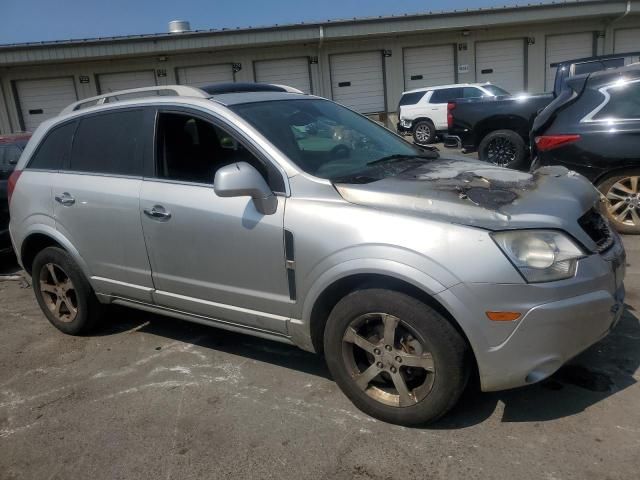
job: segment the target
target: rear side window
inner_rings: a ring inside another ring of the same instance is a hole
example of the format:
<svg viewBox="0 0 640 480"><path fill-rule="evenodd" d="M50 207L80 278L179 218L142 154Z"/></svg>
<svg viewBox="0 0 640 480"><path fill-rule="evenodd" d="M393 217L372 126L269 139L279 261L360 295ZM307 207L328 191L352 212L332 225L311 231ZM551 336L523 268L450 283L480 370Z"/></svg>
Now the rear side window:
<svg viewBox="0 0 640 480"><path fill-rule="evenodd" d="M447 103L455 100L463 96L463 88L449 88L447 89L435 90L431 96L430 103L434 104L438 104Z"/></svg>
<svg viewBox="0 0 640 480"><path fill-rule="evenodd" d="M68 158L71 145L76 126L76 122L71 122L55 128L49 132L39 146L28 164L27 168L37 169L60 170L63 166Z"/></svg>
<svg viewBox="0 0 640 480"><path fill-rule="evenodd" d="M21 154L22 149L16 145L0 145L0 167L5 167L16 164Z"/></svg>
<svg viewBox="0 0 640 480"><path fill-rule="evenodd" d="M87 117L81 119L74 138L69 167L70 171L87 172L120 175L141 176L143 171L142 160L143 130L143 110L139 109L106 113Z"/></svg>
<svg viewBox="0 0 640 480"><path fill-rule="evenodd" d="M636 82L624 86L612 88L608 90L610 97L609 101L598 113L594 118L597 120L606 119L640 119L640 82Z"/></svg>
<svg viewBox="0 0 640 480"><path fill-rule="evenodd" d="M399 106L414 105L418 103L424 96L427 92L413 92L409 93L403 94L400 100Z"/></svg>
<svg viewBox="0 0 640 480"><path fill-rule="evenodd" d="M483 92L480 89L472 87L467 87L463 88L463 98L477 98L483 96Z"/></svg>

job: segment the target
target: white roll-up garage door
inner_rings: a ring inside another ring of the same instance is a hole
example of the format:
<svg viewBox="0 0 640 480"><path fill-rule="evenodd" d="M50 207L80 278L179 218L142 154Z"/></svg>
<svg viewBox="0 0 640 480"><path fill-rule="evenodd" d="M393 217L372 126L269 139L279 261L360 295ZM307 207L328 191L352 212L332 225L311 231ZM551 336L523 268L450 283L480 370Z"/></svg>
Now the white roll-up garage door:
<svg viewBox="0 0 640 480"><path fill-rule="evenodd" d="M476 78L477 82L491 82L503 88L512 93L524 92L525 88L524 72L525 72L525 39L512 39L510 40L476 42L475 46L476 64Z"/></svg>
<svg viewBox="0 0 640 480"><path fill-rule="evenodd" d="M233 69L231 64L220 64L216 65L208 65L202 66L182 67L177 69L177 75L178 83L191 86L198 87L219 83L234 82L234 76Z"/></svg>
<svg viewBox="0 0 640 480"><path fill-rule="evenodd" d="M309 69L309 61L308 57L300 57L295 58L272 60L254 61L255 77L257 82L285 85L296 88L306 93L311 93L311 85Z"/></svg>
<svg viewBox="0 0 640 480"><path fill-rule="evenodd" d="M114 73L100 74L97 76L99 89L100 93L106 93L129 89L153 86L157 85L154 70L149 70L147 71L138 71Z"/></svg>
<svg viewBox="0 0 640 480"><path fill-rule="evenodd" d="M361 113L376 113L385 111L384 75L382 55L380 51L371 52L331 55L330 62L333 99L337 102L349 107Z"/></svg>
<svg viewBox="0 0 640 480"><path fill-rule="evenodd" d="M59 114L61 110L70 104L78 100L73 77L61 77L59 78L33 80L20 80L15 82L16 91L22 119L22 128L27 131L34 131L40 123Z"/></svg>
<svg viewBox="0 0 640 480"><path fill-rule="evenodd" d="M553 90L556 72L556 68L551 66L556 63L569 60L587 57L594 55L594 37L593 32L586 32L584 33L548 36L546 39L546 78L545 89L548 91Z"/></svg>
<svg viewBox="0 0 640 480"><path fill-rule="evenodd" d="M623 53L640 51L640 28L633 29L621 29L615 31L614 50L615 53Z"/></svg>
<svg viewBox="0 0 640 480"><path fill-rule="evenodd" d="M454 49L453 45L446 45L442 46L414 47L404 49L403 54L405 85L406 90L424 87L452 84L455 82L455 68Z"/></svg>

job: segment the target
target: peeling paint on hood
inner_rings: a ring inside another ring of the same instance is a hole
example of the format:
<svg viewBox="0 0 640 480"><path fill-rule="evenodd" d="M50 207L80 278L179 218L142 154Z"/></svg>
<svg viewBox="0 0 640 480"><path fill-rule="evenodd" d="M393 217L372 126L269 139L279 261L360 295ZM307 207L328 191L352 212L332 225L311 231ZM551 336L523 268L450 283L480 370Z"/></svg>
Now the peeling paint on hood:
<svg viewBox="0 0 640 480"><path fill-rule="evenodd" d="M562 167L544 167L532 174L503 168L461 157L448 157L420 164L408 164L408 169L398 171L398 165L394 166L387 177L365 184L336 183L335 187L342 197L351 203L410 214L427 216L431 218L491 229L520 228L563 228L568 230L577 225L577 219L598 201L599 196L593 185L581 176Z"/></svg>

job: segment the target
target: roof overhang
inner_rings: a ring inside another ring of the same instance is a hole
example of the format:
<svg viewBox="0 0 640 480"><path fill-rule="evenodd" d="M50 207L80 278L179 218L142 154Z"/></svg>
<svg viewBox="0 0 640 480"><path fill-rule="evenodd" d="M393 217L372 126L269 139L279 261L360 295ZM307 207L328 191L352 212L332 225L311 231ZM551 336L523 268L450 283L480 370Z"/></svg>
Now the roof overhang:
<svg viewBox="0 0 640 480"><path fill-rule="evenodd" d="M0 45L0 66L7 66L94 60L157 55L272 45L286 45L294 43L313 43L373 37L415 34L427 31L436 32L512 26L522 24L570 21L593 18L614 18L626 13L628 4L626 0L585 0L569 2L443 12L433 12L411 15L331 21L318 23L263 27L197 31L174 34L169 33L6 45ZM640 12L640 0L633 0L631 12Z"/></svg>

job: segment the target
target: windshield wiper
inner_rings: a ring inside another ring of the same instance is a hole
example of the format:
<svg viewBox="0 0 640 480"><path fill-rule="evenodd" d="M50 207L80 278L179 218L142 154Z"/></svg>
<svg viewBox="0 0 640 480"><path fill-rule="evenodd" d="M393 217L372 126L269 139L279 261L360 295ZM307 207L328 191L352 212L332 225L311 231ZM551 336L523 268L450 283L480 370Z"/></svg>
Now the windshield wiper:
<svg viewBox="0 0 640 480"><path fill-rule="evenodd" d="M420 159L421 160L428 161L433 160L437 158L437 156L419 155L412 155L396 154L386 156L374 161L369 162L365 165L370 166L381 164L384 163L399 161Z"/></svg>

